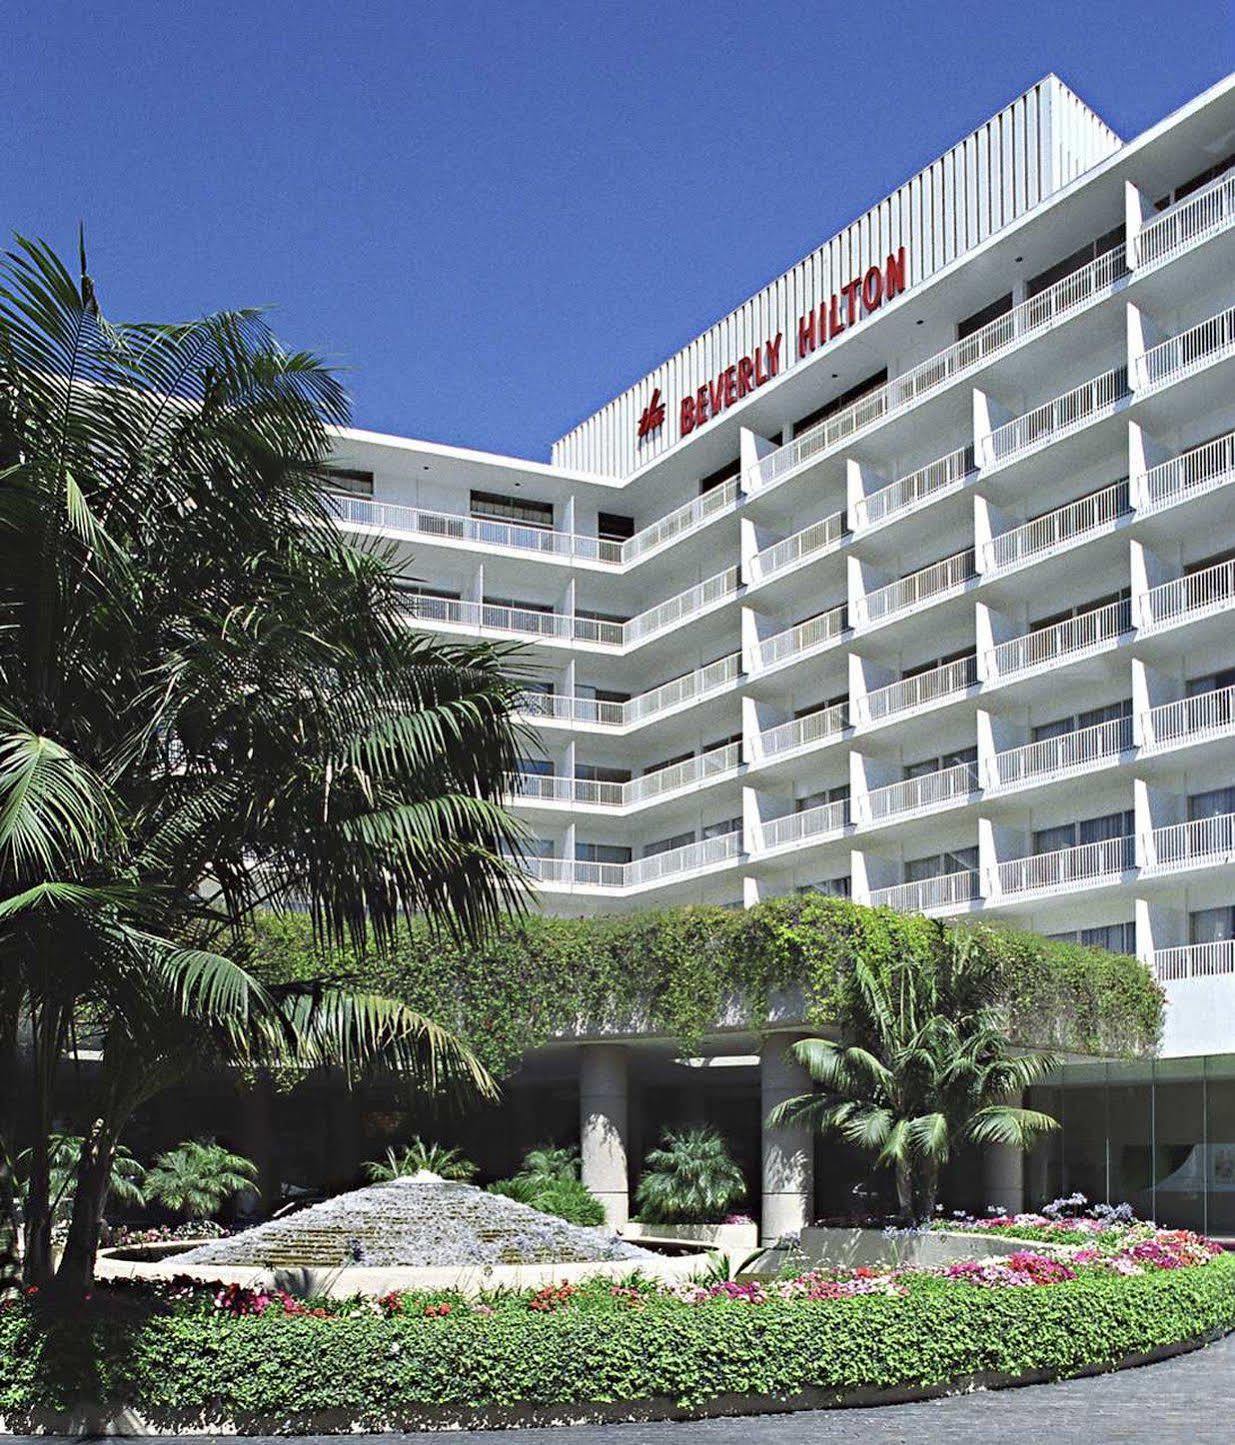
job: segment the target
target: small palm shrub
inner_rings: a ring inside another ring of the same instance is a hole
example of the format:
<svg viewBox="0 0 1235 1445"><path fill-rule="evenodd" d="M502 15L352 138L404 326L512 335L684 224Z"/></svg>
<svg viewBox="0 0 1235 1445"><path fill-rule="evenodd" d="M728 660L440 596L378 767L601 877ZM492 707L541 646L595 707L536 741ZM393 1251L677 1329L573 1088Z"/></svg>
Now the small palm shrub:
<svg viewBox="0 0 1235 1445"><path fill-rule="evenodd" d="M77 1178L83 1141L81 1136L57 1133L50 1135L48 1157L50 1175L49 1192L54 1224L64 1225L72 1215ZM146 1170L124 1145L116 1145L112 1160L104 1205L109 1200L116 1200L123 1204L139 1206L146 1202L144 1186ZM16 1171L17 1186L22 1187L29 1170L31 1151L27 1148L17 1156Z"/></svg>
<svg viewBox="0 0 1235 1445"><path fill-rule="evenodd" d="M709 1126L697 1126L665 1132L661 1146L648 1153L644 1171L635 1196L640 1219L649 1223L680 1224L717 1223L747 1191L743 1177L720 1134Z"/></svg>
<svg viewBox="0 0 1235 1445"><path fill-rule="evenodd" d="M537 1146L526 1154L518 1172L520 1176L546 1181L562 1180L578 1180L580 1176L580 1163L579 1148L572 1146L559 1146L550 1143Z"/></svg>
<svg viewBox="0 0 1235 1445"><path fill-rule="evenodd" d="M476 1172L476 1166L457 1149L426 1141L417 1136L400 1152L388 1147L384 1161L369 1161L363 1166L366 1176L373 1182L387 1182L425 1172L433 1173L446 1180L465 1182L471 1180Z"/></svg>
<svg viewBox="0 0 1235 1445"><path fill-rule="evenodd" d="M517 1174L510 1179L490 1185L490 1191L516 1200L546 1213L558 1216L573 1224L584 1226L597 1226L604 1223L604 1207L584 1186L579 1177L579 1152L577 1148L544 1144L536 1147L526 1155Z"/></svg>
<svg viewBox="0 0 1235 1445"><path fill-rule="evenodd" d="M146 1175L145 1192L148 1200L159 1203L192 1221L203 1221L218 1212L226 1202L241 1194L256 1192L257 1165L245 1157L231 1152L214 1140L186 1141L158 1156Z"/></svg>

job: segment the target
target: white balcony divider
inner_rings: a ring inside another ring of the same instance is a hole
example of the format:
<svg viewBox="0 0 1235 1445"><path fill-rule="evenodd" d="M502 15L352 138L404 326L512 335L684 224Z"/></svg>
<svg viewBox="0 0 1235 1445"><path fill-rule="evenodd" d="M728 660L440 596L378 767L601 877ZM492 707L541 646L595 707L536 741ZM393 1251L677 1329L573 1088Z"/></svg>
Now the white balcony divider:
<svg viewBox="0 0 1235 1445"><path fill-rule="evenodd" d="M733 832L683 846L636 860L625 866L625 886L644 885L716 865L738 858L741 853L741 832Z"/></svg>
<svg viewBox="0 0 1235 1445"><path fill-rule="evenodd" d="M1154 707L1146 715L1146 751L1152 751L1229 734L1235 729L1235 684Z"/></svg>
<svg viewBox="0 0 1235 1445"><path fill-rule="evenodd" d="M969 548L927 566L857 598L855 610L855 626L870 626L901 613L918 608L928 601L959 590L976 576L974 548Z"/></svg>
<svg viewBox="0 0 1235 1445"><path fill-rule="evenodd" d="M993 760L996 789L1009 789L1071 775L1117 758L1132 747L1132 719L1126 716L997 753Z"/></svg>
<svg viewBox="0 0 1235 1445"><path fill-rule="evenodd" d="M630 619L624 626L624 644L629 646L679 624L694 615L736 594L740 586L739 569L734 565Z"/></svg>
<svg viewBox="0 0 1235 1445"><path fill-rule="evenodd" d="M963 763L945 769L901 781L871 790L860 803L860 808L872 822L879 822L906 814L939 807L948 803L968 798L978 790L978 777L976 765Z"/></svg>
<svg viewBox="0 0 1235 1445"><path fill-rule="evenodd" d="M998 644L990 653L995 677L1002 680L1115 644L1132 630L1130 599L1104 605L1079 616Z"/></svg>
<svg viewBox="0 0 1235 1445"><path fill-rule="evenodd" d="M1235 431L1213 440L1151 468L1143 477L1143 503L1141 510L1147 513L1162 510L1194 495L1201 495L1235 480Z"/></svg>
<svg viewBox="0 0 1235 1445"><path fill-rule="evenodd" d="M1235 602L1235 560L1229 560L1149 589L1145 599L1145 622L1142 629L1149 632L1184 621L1225 611Z"/></svg>
<svg viewBox="0 0 1235 1445"><path fill-rule="evenodd" d="M826 611L762 640L758 648L758 664L761 669L767 669L791 657L806 653L840 638L848 626L848 610L846 604L841 604Z"/></svg>
<svg viewBox="0 0 1235 1445"><path fill-rule="evenodd" d="M1172 383L1224 357L1235 353L1235 307L1231 307L1147 350L1139 362L1139 369L1145 391L1151 391Z"/></svg>
<svg viewBox="0 0 1235 1445"><path fill-rule="evenodd" d="M815 458L876 423L886 419L952 383L977 366L1051 328L1081 308L1110 294L1115 284L1128 272L1123 246L1101 256L991 323L905 372L761 459L752 470L748 479L752 492L771 486Z"/></svg>
<svg viewBox="0 0 1235 1445"><path fill-rule="evenodd" d="M525 692L520 699L519 711L526 716L558 719L621 728L645 721L692 701L700 701L731 685L740 675L741 654L734 653L624 702L614 702L578 697Z"/></svg>
<svg viewBox="0 0 1235 1445"><path fill-rule="evenodd" d="M1151 834L1146 871L1154 873L1235 862L1235 814L1223 814L1156 829Z"/></svg>
<svg viewBox="0 0 1235 1445"><path fill-rule="evenodd" d="M985 570L989 573L1012 570L1044 555L1061 549L1074 541L1111 529L1122 519L1131 515L1129 482L1125 479L1098 492L1068 504L999 535L984 543Z"/></svg>
<svg viewBox="0 0 1235 1445"><path fill-rule="evenodd" d="M1136 241L1137 266L1144 268L1172 259L1175 254L1203 241L1235 224L1235 173L1228 172L1205 189L1196 193L1145 224Z"/></svg>
<svg viewBox="0 0 1235 1445"><path fill-rule="evenodd" d="M995 429L988 440L995 464L1002 464L1029 453L1057 440L1111 412L1130 394L1126 366L1120 366L1098 376Z"/></svg>
<svg viewBox="0 0 1235 1445"><path fill-rule="evenodd" d="M840 736L848 725L848 702L840 702L830 707L769 729L760 735L763 752L768 755L777 755Z"/></svg>
<svg viewBox="0 0 1235 1445"><path fill-rule="evenodd" d="M738 478L735 476L640 530L620 545L620 561L628 565L669 542L696 530L715 517L737 506L740 491Z"/></svg>
<svg viewBox="0 0 1235 1445"><path fill-rule="evenodd" d="M872 493L857 500L855 507L854 526L860 530L876 526L932 497L956 490L974 473L973 448L966 446L932 462Z"/></svg>
<svg viewBox="0 0 1235 1445"><path fill-rule="evenodd" d="M886 906L901 913L919 913L962 906L978 897L976 871L970 868L928 879L873 890L870 899L871 906Z"/></svg>
<svg viewBox="0 0 1235 1445"><path fill-rule="evenodd" d="M850 822L849 799L842 799L767 821L761 826L761 846L766 851L830 834L839 834Z"/></svg>
<svg viewBox="0 0 1235 1445"><path fill-rule="evenodd" d="M1228 939L1204 943L1184 945L1158 950L1153 954L1153 970L1159 981L1168 982L1192 978L1220 976L1235 973L1235 940Z"/></svg>
<svg viewBox="0 0 1235 1445"><path fill-rule="evenodd" d="M1005 895L1078 888L1102 880L1116 879L1134 867L1134 838L1130 835L1011 860L998 864L999 889Z"/></svg>
<svg viewBox="0 0 1235 1445"><path fill-rule="evenodd" d="M752 581L762 582L791 569L808 558L832 551L839 547L844 534L844 512L838 511L759 552L752 559Z"/></svg>
<svg viewBox="0 0 1235 1445"><path fill-rule="evenodd" d="M958 659L926 672L903 679L868 693L865 700L867 717L872 723L934 703L951 696L962 693L977 682L976 654Z"/></svg>

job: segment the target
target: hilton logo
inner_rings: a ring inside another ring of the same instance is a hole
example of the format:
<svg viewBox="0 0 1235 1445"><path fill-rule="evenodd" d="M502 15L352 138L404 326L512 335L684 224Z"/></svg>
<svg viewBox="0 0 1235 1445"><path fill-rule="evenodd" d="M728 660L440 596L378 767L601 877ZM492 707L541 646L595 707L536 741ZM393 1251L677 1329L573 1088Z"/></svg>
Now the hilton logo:
<svg viewBox="0 0 1235 1445"><path fill-rule="evenodd" d="M666 414L666 408L661 399L661 392L658 386L653 392L639 419L638 426L638 440L643 440L659 429L664 422Z"/></svg>

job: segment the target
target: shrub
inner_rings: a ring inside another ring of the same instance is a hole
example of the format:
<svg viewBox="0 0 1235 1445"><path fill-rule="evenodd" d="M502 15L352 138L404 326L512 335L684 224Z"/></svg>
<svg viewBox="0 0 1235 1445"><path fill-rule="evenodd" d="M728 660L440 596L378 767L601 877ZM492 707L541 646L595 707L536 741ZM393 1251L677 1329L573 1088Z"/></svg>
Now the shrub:
<svg viewBox="0 0 1235 1445"><path fill-rule="evenodd" d="M641 1220L652 1223L685 1224L715 1223L723 1219L731 1207L747 1193L744 1179L719 1132L709 1126L666 1131L661 1147L648 1152L646 1168L637 1188L636 1201Z"/></svg>
<svg viewBox="0 0 1235 1445"><path fill-rule="evenodd" d="M373 1183L389 1182L423 1172L433 1173L445 1180L467 1182L476 1174L476 1166L457 1149L426 1141L417 1136L401 1152L388 1147L384 1161L367 1161L363 1167L366 1177Z"/></svg>
<svg viewBox="0 0 1235 1445"><path fill-rule="evenodd" d="M604 1208L576 1177L562 1176L554 1178L541 1178L521 1174L490 1185L490 1191L516 1200L544 1213L555 1215L573 1224L583 1226L598 1226L604 1223Z"/></svg>

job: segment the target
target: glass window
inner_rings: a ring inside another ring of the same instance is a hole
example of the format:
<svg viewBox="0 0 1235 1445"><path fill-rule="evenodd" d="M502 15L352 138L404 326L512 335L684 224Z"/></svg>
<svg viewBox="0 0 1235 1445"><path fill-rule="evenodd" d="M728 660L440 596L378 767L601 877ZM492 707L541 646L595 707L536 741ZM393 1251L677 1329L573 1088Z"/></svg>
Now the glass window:
<svg viewBox="0 0 1235 1445"><path fill-rule="evenodd" d="M629 539L634 535L635 526L633 517L610 513L600 512L598 516L598 536L604 540L621 541Z"/></svg>
<svg viewBox="0 0 1235 1445"><path fill-rule="evenodd" d="M1190 820L1213 818L1235 813L1235 786L1228 786L1191 795L1188 799L1188 816Z"/></svg>
<svg viewBox="0 0 1235 1445"><path fill-rule="evenodd" d="M334 494L371 498L374 493L374 475L373 471L331 467L325 467L323 471L328 490Z"/></svg>
<svg viewBox="0 0 1235 1445"><path fill-rule="evenodd" d="M1012 311L1013 302L1012 293L1009 292L993 301L976 312L960 321L957 326L957 339L962 340L980 330L999 317Z"/></svg>
<svg viewBox="0 0 1235 1445"><path fill-rule="evenodd" d="M1189 916L1189 938L1191 943L1198 944L1221 942L1235 939L1235 906L1230 905L1192 911Z"/></svg>
<svg viewBox="0 0 1235 1445"><path fill-rule="evenodd" d="M740 816L704 826L701 833L702 838L706 840L729 835L741 831L744 822Z"/></svg>
<svg viewBox="0 0 1235 1445"><path fill-rule="evenodd" d="M553 529L554 511L552 504L480 491L472 490L470 494L470 513L475 518L501 521L545 529Z"/></svg>
<svg viewBox="0 0 1235 1445"><path fill-rule="evenodd" d="M1051 853L1075 846L1076 840L1076 824L1069 823L1034 831L1032 837L1033 851L1035 855Z"/></svg>
<svg viewBox="0 0 1235 1445"><path fill-rule="evenodd" d="M576 842L575 857L577 861L616 864L625 864L631 861L631 851L629 847L617 845L585 842Z"/></svg>
<svg viewBox="0 0 1235 1445"><path fill-rule="evenodd" d="M795 437L811 427L844 409L868 393L877 389L885 384L888 378L887 368L883 368L793 423L791 433Z"/></svg>
<svg viewBox="0 0 1235 1445"><path fill-rule="evenodd" d="M1081 821L1078 826L1078 841L1083 845L1121 838L1132 834L1134 830L1134 820L1131 810L1117 812Z"/></svg>
<svg viewBox="0 0 1235 1445"><path fill-rule="evenodd" d="M1135 922L1127 922L1084 929L1080 931L1079 942L1086 946L1101 948L1116 953L1135 954Z"/></svg>
<svg viewBox="0 0 1235 1445"><path fill-rule="evenodd" d="M630 781L631 774L629 769L590 764L577 764L576 769L576 777L589 781L603 782L623 784Z"/></svg>
<svg viewBox="0 0 1235 1445"><path fill-rule="evenodd" d="M644 845L641 851L644 858L651 857L689 845L695 841L694 832L684 832L679 834Z"/></svg>

